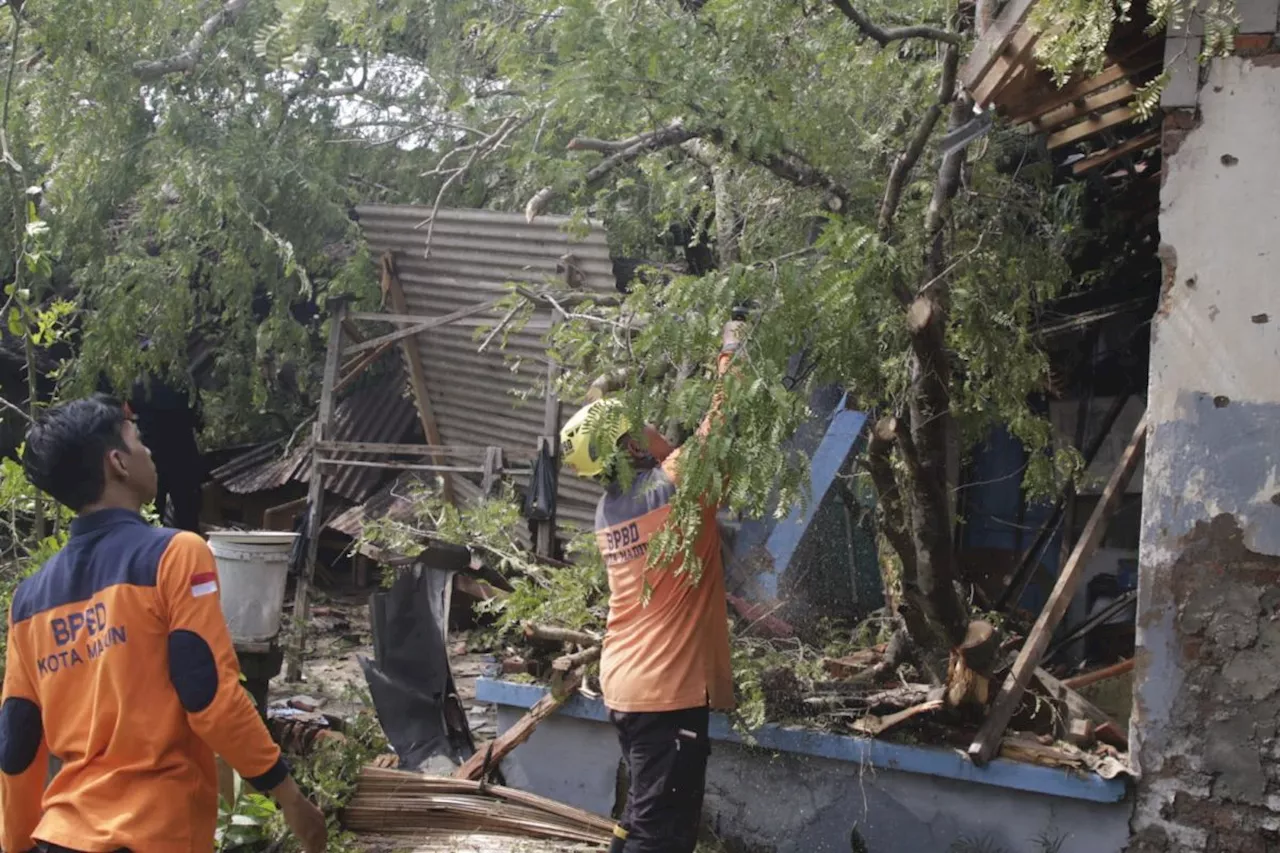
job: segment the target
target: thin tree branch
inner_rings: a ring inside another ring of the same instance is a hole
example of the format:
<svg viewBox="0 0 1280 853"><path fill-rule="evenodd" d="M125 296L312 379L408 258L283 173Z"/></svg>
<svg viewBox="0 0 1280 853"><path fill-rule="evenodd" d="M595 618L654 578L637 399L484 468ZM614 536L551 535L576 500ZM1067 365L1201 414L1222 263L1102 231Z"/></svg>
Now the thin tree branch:
<svg viewBox="0 0 1280 853"><path fill-rule="evenodd" d="M901 496L890 458L895 439L896 421L893 417L884 417L874 426L867 447L866 465L877 494L877 509L881 522L880 529L901 560L904 579L909 577L913 585L916 573L914 545L907 527L905 514L902 507Z"/></svg>
<svg viewBox="0 0 1280 853"><path fill-rule="evenodd" d="M962 35L938 27L926 25L915 25L895 28L886 30L874 23L848 0L832 0L833 4L838 9L857 26L860 31L883 48L895 41L917 38L932 40L958 46L962 43Z"/></svg>
<svg viewBox="0 0 1280 853"><path fill-rule="evenodd" d="M200 59L206 42L220 31L233 24L249 4L249 0L227 0L222 8L205 21L182 52L174 56L163 59L135 63L132 70L135 76L143 82L153 82L173 73L188 73L194 70Z"/></svg>
<svg viewBox="0 0 1280 853"><path fill-rule="evenodd" d="M32 417L25 411L16 405L10 402L0 395L0 406L14 412L24 419L28 424L32 423Z"/></svg>
<svg viewBox="0 0 1280 853"><path fill-rule="evenodd" d="M699 135L685 127L682 122L677 121L662 129L638 135L625 142L631 143L613 153L587 172L582 185L589 186L597 183L614 170L630 163L649 152L679 145ZM547 186L536 193L526 205L525 212L527 221L531 222L544 213L557 194L553 187ZM598 147L584 150L600 150Z"/></svg>
<svg viewBox="0 0 1280 853"><path fill-rule="evenodd" d="M451 151L443 159L448 159L452 154L470 151L469 157L463 165L454 170L443 183L438 192L429 218L418 226L427 225L424 253L424 258L430 257L431 245L436 220L443 199L450 186L462 176L466 174L477 161L501 147L512 133L528 121L514 114L507 117L492 134L479 141Z"/></svg>
<svg viewBox="0 0 1280 853"><path fill-rule="evenodd" d="M367 84L369 76L369 56L366 52L362 59L360 79L353 84L326 89L316 93L321 97L325 98L340 97L348 97L362 92Z"/></svg>
<svg viewBox="0 0 1280 853"><path fill-rule="evenodd" d="M679 120L664 128L615 142L588 138L576 138L569 143L570 150L598 151L609 155L586 174L582 185L590 186L600 181L615 169L631 163L646 153L680 145L700 137L731 151L740 158L769 170L777 177L796 187L825 190L827 207L835 211L846 209L851 192L833 177L812 165L798 153L786 149L774 154L754 154L744 151L736 141L728 141L728 134L722 129L714 127L699 131L689 129ZM545 211L557 194L555 188L548 186L536 193L525 206L526 219L531 222Z"/></svg>
<svg viewBox="0 0 1280 853"><path fill-rule="evenodd" d="M16 173L22 173L23 170L11 153L8 143L7 130L14 84L21 32L22 17L17 7L10 6L13 16L13 23L10 41L10 52L3 97L3 113L0 117L0 160Z"/></svg>
<svg viewBox="0 0 1280 853"><path fill-rule="evenodd" d="M929 107L906 148L893 165L879 212L878 229L881 239L886 240L891 236L893 223L900 205L903 192L910 174L917 164L941 116L943 107L952 102L955 96L960 51L954 46L949 46L944 57L942 75L939 85L937 101ZM910 297L905 291L897 294L905 303Z"/></svg>

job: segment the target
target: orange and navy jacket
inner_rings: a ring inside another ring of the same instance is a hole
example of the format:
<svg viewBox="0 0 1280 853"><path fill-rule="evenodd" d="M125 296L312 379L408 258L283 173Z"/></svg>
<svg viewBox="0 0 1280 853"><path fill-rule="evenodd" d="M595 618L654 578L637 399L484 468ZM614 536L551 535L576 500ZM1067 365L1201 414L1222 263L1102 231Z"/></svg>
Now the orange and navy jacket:
<svg viewBox="0 0 1280 853"><path fill-rule="evenodd" d="M607 567L610 592L609 611L601 662L601 680L606 707L624 713L672 711L706 706L726 710L734 706L724 574L715 505L704 503L701 527L694 548L703 570L696 585L678 573L681 561L659 566L649 566L649 543L668 522L680 474L681 447L665 454L657 468L637 473L629 491L614 483L598 502L595 525L597 543ZM721 395L718 391L710 411L698 431L705 437L718 421ZM732 355L726 350L719 358L719 372L724 375Z"/></svg>
<svg viewBox="0 0 1280 853"><path fill-rule="evenodd" d="M75 519L67 546L17 589L11 608L0 723L0 848L7 853L24 853L39 841L83 851L212 851L216 826L218 789L214 752L261 791L283 783L290 771L240 681L238 663L220 605L216 564L208 547L197 534L151 527L136 513L112 508ZM50 753L63 762L46 789Z"/></svg>

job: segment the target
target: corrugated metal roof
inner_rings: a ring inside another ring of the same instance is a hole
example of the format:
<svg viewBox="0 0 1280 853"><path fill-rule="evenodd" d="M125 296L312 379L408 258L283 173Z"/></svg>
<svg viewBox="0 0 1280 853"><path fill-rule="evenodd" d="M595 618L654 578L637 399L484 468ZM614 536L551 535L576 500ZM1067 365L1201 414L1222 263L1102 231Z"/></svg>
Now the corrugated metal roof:
<svg viewBox="0 0 1280 853"><path fill-rule="evenodd" d="M414 491L427 483L423 476L415 472L405 472L380 488L363 503L352 506L327 521L327 527L355 538L361 534L364 522L370 519L397 521L408 521L412 514L412 496Z"/></svg>
<svg viewBox="0 0 1280 853"><path fill-rule="evenodd" d="M238 494L247 494L279 488L289 482L300 461L297 449L284 456L279 456L285 445L284 439L260 445L238 456L211 472L210 476L229 491Z"/></svg>
<svg viewBox="0 0 1280 853"><path fill-rule="evenodd" d="M544 216L529 224L521 214L476 210L439 210L432 234L431 258L424 257L430 207L359 205L356 212L371 249L378 254L392 251L410 313L437 317L508 293L511 281L539 285L552 280L564 286L556 267L563 255L572 254L583 275L583 292L601 295L617 295L605 230L593 222L585 237L569 236L567 217ZM481 313L413 337L427 372L428 392L444 443L462 445L494 445L513 452L534 450L543 425L542 385L545 381L545 337L551 322L550 307L541 304L525 328L509 336L505 352L494 345L479 354L475 329L496 324L498 312ZM596 485L568 475L561 477L559 519L590 528L600 491ZM561 405L561 425L571 416L577 405ZM539 390L524 402L516 395L532 388ZM522 364L513 371L511 356L523 358Z"/></svg>
<svg viewBox="0 0 1280 853"><path fill-rule="evenodd" d="M382 443L396 443L404 441L423 441L415 405L403 374L397 369L381 381L354 392L340 402L334 411L333 441ZM337 494L358 503L368 499L387 478L387 469L350 466L325 466L324 483L326 492ZM309 482L311 471L311 456L306 452L294 476L301 482ZM371 459L368 455L345 453L325 453L328 457L342 459Z"/></svg>
<svg viewBox="0 0 1280 853"><path fill-rule="evenodd" d="M333 439L337 441L391 443L421 441L421 431L412 399L403 373L396 369L377 382L354 391L335 406ZM211 472L211 477L233 493L246 494L278 488L292 481L304 483L309 482L311 466L310 441L302 442L283 457L284 441L280 440L253 449ZM358 504L368 499L388 477L387 469L347 466L327 466L324 482L326 492L342 496ZM351 454L329 454L339 458L356 458Z"/></svg>

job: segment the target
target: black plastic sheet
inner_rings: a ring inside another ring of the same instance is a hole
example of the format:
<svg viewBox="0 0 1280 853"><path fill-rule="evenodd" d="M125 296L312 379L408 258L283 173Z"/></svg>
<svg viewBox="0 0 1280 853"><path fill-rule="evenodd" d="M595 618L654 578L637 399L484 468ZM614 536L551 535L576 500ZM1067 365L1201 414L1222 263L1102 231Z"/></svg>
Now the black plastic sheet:
<svg viewBox="0 0 1280 853"><path fill-rule="evenodd" d="M402 571L390 589L374 593L370 602L370 618L373 635L374 659L359 659L382 727L405 769L420 769L434 756L444 756L456 764L474 754L474 745L449 665L447 647L447 622L454 572L470 560L466 550L432 549L413 568Z"/></svg>

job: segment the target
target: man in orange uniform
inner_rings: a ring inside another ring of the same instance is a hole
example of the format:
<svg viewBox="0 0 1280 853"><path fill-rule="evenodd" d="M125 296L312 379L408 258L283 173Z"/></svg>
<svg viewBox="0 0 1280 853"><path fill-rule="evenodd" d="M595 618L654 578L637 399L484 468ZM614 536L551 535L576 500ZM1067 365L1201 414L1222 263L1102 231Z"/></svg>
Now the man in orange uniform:
<svg viewBox="0 0 1280 853"><path fill-rule="evenodd" d="M12 602L0 719L0 850L12 853L33 849L98 853L114 851L207 853L213 849L218 800L215 751L256 788L271 793L307 853L324 851L327 839L324 815L302 795L240 681L237 660L219 602L217 565L198 534L150 527L138 512L156 493L156 470L133 422L116 402L98 396L53 408L29 430L23 463L30 482L76 512L67 546L18 588ZM46 788L50 753L63 762Z"/></svg>
<svg viewBox="0 0 1280 853"><path fill-rule="evenodd" d="M616 400L596 399L577 413L561 431L563 460L580 475L597 478L607 490L598 505L595 526L598 544L607 566L611 600L600 668L604 699L618 733L630 780L624 814L615 832L612 853L692 853L696 846L710 748L708 738L709 708L729 710L734 704L724 577L715 505L706 503L695 551L703 568L698 584L677 575L680 562L652 567L648 564L648 544L667 522L680 475L681 448L655 457L656 441L631 435ZM611 439L628 454L637 473L629 489L624 489L603 451ZM727 324L717 369L723 377L737 347L739 321ZM698 430L705 436L716 425L716 403Z"/></svg>

